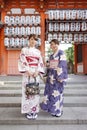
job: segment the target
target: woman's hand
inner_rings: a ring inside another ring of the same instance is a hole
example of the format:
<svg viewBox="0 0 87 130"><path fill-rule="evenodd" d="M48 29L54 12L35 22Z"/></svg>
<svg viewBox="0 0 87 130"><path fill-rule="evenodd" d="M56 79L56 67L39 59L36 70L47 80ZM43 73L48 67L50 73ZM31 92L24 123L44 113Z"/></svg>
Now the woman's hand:
<svg viewBox="0 0 87 130"><path fill-rule="evenodd" d="M29 71L26 72L26 73L29 77L33 76L33 73Z"/></svg>
<svg viewBox="0 0 87 130"><path fill-rule="evenodd" d="M57 80L61 83L64 81L62 80Z"/></svg>
<svg viewBox="0 0 87 130"><path fill-rule="evenodd" d="M39 73L38 71L37 71L33 73L29 71L27 71L26 74L31 77L37 77Z"/></svg>
<svg viewBox="0 0 87 130"><path fill-rule="evenodd" d="M33 73L33 77L37 77L39 73L39 71L38 73L37 71Z"/></svg>

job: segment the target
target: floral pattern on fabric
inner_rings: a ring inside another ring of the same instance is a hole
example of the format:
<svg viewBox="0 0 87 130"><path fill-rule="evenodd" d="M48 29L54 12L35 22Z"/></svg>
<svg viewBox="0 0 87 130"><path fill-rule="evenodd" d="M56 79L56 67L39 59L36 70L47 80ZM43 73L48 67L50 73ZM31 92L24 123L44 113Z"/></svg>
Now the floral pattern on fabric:
<svg viewBox="0 0 87 130"><path fill-rule="evenodd" d="M46 82L44 93L44 99L46 100L44 100L40 103L41 109L45 110L46 111L56 115L56 114L61 113L62 113L63 109L63 101L64 97L63 96L64 86L66 82L67 76L67 66L66 57L63 51L61 50L60 49L56 55L51 54L53 55L51 55L49 61L51 60L58 59L58 64L57 68L49 68L49 70Z"/></svg>

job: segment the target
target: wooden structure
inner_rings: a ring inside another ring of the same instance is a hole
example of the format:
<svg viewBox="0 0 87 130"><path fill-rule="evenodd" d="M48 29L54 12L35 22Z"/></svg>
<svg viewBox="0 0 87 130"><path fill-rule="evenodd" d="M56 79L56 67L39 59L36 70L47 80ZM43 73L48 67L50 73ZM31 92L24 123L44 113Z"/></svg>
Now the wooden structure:
<svg viewBox="0 0 87 130"><path fill-rule="evenodd" d="M43 57L45 54L45 49L46 31L46 20L48 17L47 13L46 12L51 9L61 9L59 10L68 9L87 9L87 0L52 0L14 0L0 0L0 19L2 23L0 25L0 75L17 75L19 74L17 66L17 63L20 51L20 48L6 48L6 46L4 44L5 33L4 30L7 25L5 24L5 20L4 20L6 15L11 16L12 16L12 14L11 10L15 8L17 8L21 9L21 14L16 14L20 16L23 15L23 16L25 15L24 10L27 9L35 9L35 15L39 14L39 15L41 19L40 25L41 29L41 35L40 33L41 43L40 50L41 50ZM75 52L75 56L74 54L75 59L75 63L74 72L76 73L80 73L87 74L87 59L86 61L87 53L87 43L77 43L79 44L74 44ZM15 13L14 16L16 16ZM86 23L87 25L87 20Z"/></svg>

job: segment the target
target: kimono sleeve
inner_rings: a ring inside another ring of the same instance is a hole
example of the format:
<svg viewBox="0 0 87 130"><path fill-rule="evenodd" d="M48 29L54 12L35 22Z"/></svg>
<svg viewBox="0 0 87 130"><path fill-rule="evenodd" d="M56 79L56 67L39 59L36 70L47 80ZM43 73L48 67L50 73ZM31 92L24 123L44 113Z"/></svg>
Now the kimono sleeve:
<svg viewBox="0 0 87 130"><path fill-rule="evenodd" d="M23 73L29 70L29 68L27 64L27 62L25 56L25 52L24 54L25 50L26 49L22 49L18 60L18 68L19 72Z"/></svg>
<svg viewBox="0 0 87 130"><path fill-rule="evenodd" d="M42 74L44 74L44 65L43 60L41 54L40 54L39 58L38 67L37 71Z"/></svg>
<svg viewBox="0 0 87 130"><path fill-rule="evenodd" d="M60 59L59 57L59 62L57 70L57 77L58 81L66 81L67 77L68 77L67 72L67 65L66 56L64 52L62 51L60 55L59 54Z"/></svg>

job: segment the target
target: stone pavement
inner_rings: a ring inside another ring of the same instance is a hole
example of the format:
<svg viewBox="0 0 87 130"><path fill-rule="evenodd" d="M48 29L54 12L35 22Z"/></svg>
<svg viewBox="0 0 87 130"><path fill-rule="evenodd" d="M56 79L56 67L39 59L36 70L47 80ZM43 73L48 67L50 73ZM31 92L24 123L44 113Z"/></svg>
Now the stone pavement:
<svg viewBox="0 0 87 130"><path fill-rule="evenodd" d="M43 111L41 109L37 119L35 120L28 120L22 115L20 111L21 103L21 85L22 77L20 76L0 76L0 130L28 130L26 129L38 130L42 129L42 130L46 129L45 130L51 129L49 130L83 130L87 130L87 75L78 75L70 74L68 79L67 84L65 87L64 96L64 112L61 118L52 117L49 113L47 113ZM41 98L43 97L44 85L42 81L40 85L41 90L40 94Z"/></svg>
<svg viewBox="0 0 87 130"><path fill-rule="evenodd" d="M80 75L70 74L68 76L68 82L73 82L73 84L75 80L75 84L77 82L85 82L87 79L87 75L84 75L80 74L82 75L78 74ZM12 76L14 75L10 76L1 76L0 74L0 82L4 82L9 81L7 82L13 81L17 81L17 82L22 80L22 76L21 75L19 76Z"/></svg>

